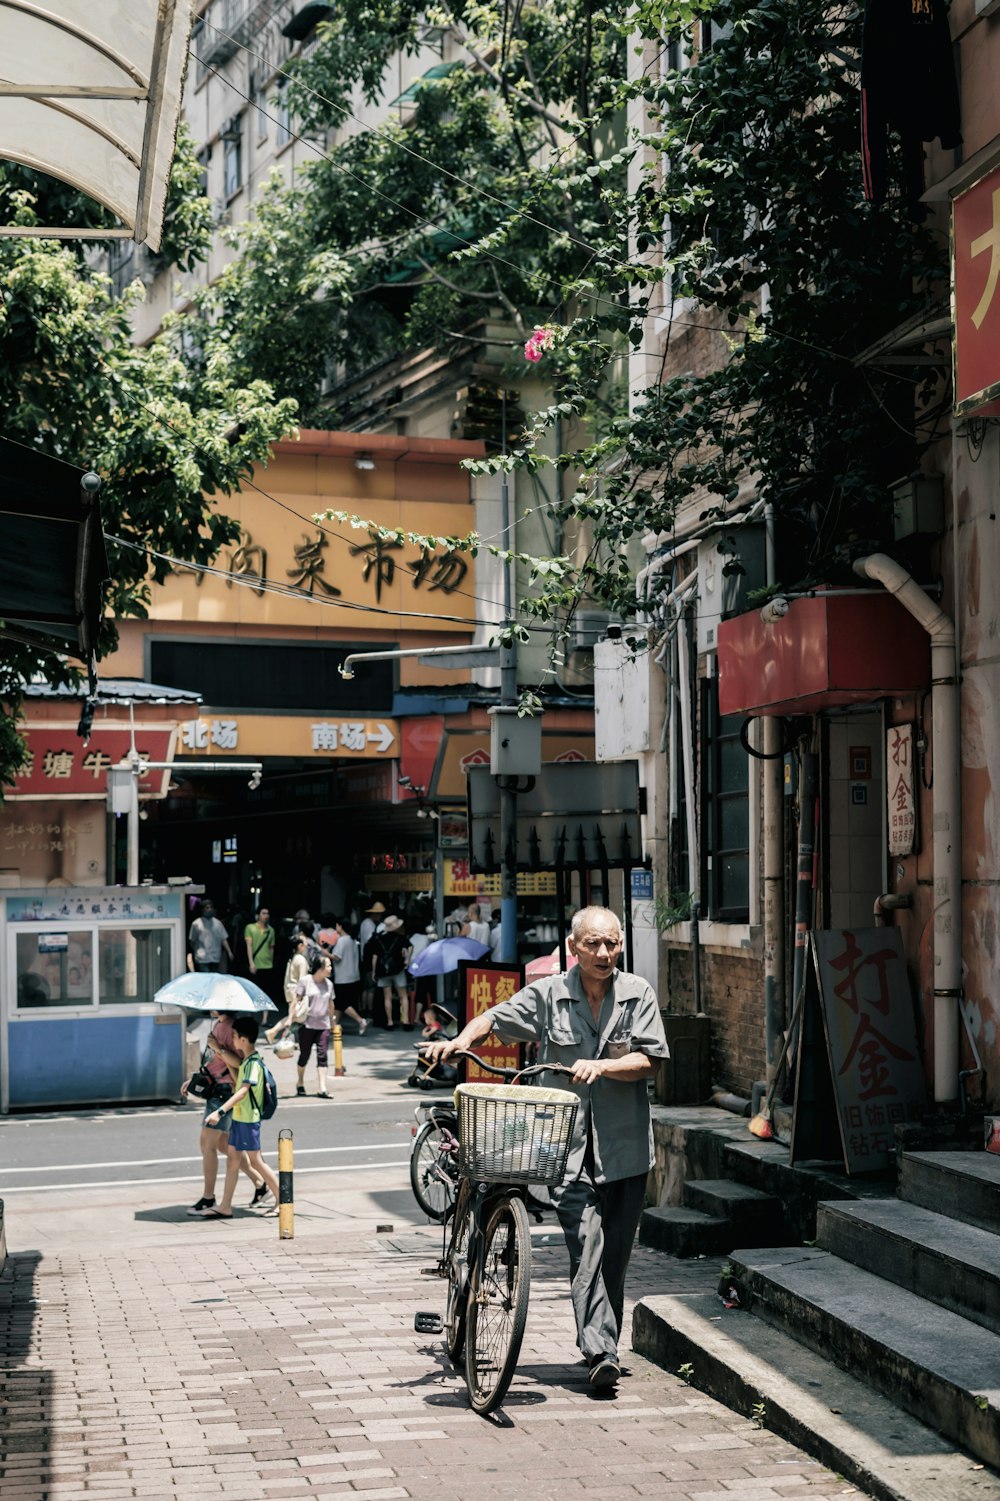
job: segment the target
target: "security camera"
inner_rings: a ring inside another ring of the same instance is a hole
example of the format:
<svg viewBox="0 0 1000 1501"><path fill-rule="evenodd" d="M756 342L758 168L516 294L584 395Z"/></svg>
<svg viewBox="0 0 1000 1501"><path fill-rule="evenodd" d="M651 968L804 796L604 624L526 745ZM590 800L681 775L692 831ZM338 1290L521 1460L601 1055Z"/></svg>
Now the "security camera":
<svg viewBox="0 0 1000 1501"><path fill-rule="evenodd" d="M256 790L261 784L262 775L260 770L255 770L249 779L248 786L250 790Z"/></svg>
<svg viewBox="0 0 1000 1501"><path fill-rule="evenodd" d="M399 785L406 787L411 786L411 778L404 774L400 774L397 778Z"/></svg>

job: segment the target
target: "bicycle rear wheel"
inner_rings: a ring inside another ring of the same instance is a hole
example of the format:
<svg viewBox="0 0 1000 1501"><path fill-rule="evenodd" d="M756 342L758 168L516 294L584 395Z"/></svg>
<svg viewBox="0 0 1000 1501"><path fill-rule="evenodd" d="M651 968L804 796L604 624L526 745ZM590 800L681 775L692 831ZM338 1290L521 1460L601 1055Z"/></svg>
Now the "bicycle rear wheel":
<svg viewBox="0 0 1000 1501"><path fill-rule="evenodd" d="M492 1206L487 1221L482 1252L473 1273L468 1303L468 1320L466 1336L466 1378L472 1410L485 1415L499 1405L507 1391L518 1360L526 1322L531 1272L531 1247L527 1213L522 1198L513 1194Z"/></svg>
<svg viewBox="0 0 1000 1501"><path fill-rule="evenodd" d="M445 1345L449 1357L456 1366L461 1362L466 1340L469 1276L468 1258L472 1218L467 1193L460 1195L451 1214L455 1216L449 1250L447 1299L445 1319Z"/></svg>
<svg viewBox="0 0 1000 1501"><path fill-rule="evenodd" d="M455 1196L454 1174L456 1169L453 1153L443 1153L441 1148L445 1133L433 1120L424 1123L414 1139L410 1161L410 1177L412 1190L420 1208L431 1220L440 1223L444 1221Z"/></svg>

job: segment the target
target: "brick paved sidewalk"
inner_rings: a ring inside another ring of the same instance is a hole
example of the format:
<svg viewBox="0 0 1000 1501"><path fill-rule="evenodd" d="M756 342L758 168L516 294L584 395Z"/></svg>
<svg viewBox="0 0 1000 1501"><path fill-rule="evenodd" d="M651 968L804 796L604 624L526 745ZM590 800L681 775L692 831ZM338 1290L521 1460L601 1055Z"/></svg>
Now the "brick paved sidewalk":
<svg viewBox="0 0 1000 1501"><path fill-rule="evenodd" d="M412 1332L416 1308L443 1310L444 1284L419 1272L433 1261L440 1233L430 1230L242 1246L219 1236L199 1245L199 1266L178 1266L176 1253L159 1247L75 1258L13 1254L0 1285L0 1493L4 1501L76 1501L144 1496L152 1501L281 1501L285 1498L456 1501L593 1497L606 1501L645 1495L660 1501L819 1501L861 1494L789 1445L635 1356L615 1401L592 1397L576 1359L566 1287L566 1256L557 1230L538 1232L527 1335L517 1375L501 1413L483 1421L467 1410L464 1382L445 1357L441 1339ZM712 1268L636 1250L628 1293L703 1291Z"/></svg>

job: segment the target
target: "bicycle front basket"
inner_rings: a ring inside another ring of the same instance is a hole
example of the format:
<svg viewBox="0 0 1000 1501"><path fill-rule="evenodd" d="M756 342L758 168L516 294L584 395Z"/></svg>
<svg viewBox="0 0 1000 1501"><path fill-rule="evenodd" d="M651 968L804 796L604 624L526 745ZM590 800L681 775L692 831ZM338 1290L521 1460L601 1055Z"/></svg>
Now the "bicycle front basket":
<svg viewBox="0 0 1000 1501"><path fill-rule="evenodd" d="M554 1185L563 1182L579 1099L572 1091L516 1085L471 1084L458 1086L456 1094L459 1116L459 1171L475 1181Z"/></svg>

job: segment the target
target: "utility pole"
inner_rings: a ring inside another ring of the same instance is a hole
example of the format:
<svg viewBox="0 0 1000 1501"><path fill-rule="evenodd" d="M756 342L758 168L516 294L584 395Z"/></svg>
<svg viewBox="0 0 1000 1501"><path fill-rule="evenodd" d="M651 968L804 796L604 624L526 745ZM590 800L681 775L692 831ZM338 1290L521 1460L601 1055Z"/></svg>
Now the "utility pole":
<svg viewBox="0 0 1000 1501"><path fill-rule="evenodd" d="M505 963L515 963L517 955L517 799L515 779L508 776L499 778L501 867L501 960ZM518 701L517 676L517 654L513 613L513 566L511 540L508 476L504 468L501 489L501 520L505 558L503 574L503 601L504 627L507 639L501 650L501 708L515 708ZM502 391L503 450L506 458L506 394Z"/></svg>
<svg viewBox="0 0 1000 1501"><path fill-rule="evenodd" d="M516 783L510 776L499 779L500 807L501 882L501 962L515 963L517 955L517 804ZM517 648L514 630L514 584L508 471L505 466L502 471L501 494L501 523L504 549L503 592L504 629L507 639L501 651L501 710L515 708L518 701L517 666ZM501 386L501 445L505 461L508 453L506 390Z"/></svg>

